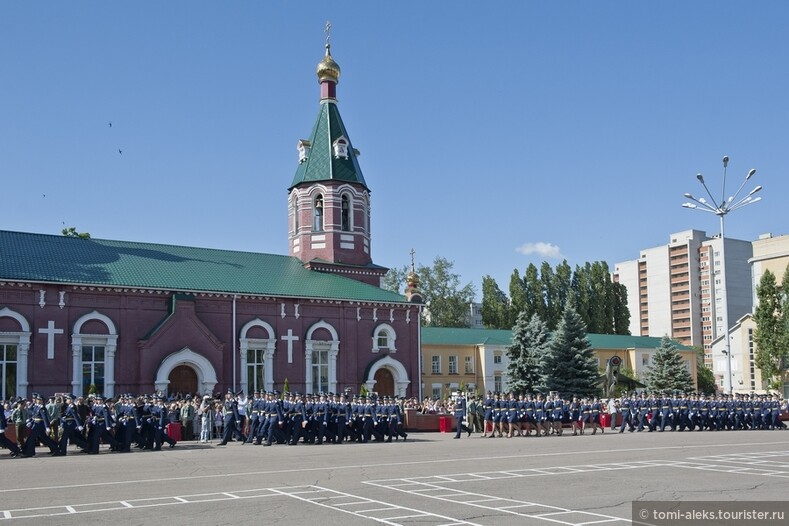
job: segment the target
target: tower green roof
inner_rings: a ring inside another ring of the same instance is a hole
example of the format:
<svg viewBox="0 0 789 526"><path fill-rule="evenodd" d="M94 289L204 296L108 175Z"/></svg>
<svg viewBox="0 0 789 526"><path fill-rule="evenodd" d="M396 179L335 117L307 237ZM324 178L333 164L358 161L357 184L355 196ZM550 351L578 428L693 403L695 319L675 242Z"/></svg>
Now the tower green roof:
<svg viewBox="0 0 789 526"><path fill-rule="evenodd" d="M309 138L311 144L310 151L305 160L300 163L289 189L304 183L312 183L324 181L335 181L360 184L369 191L358 162L356 152L353 147L340 115L335 101L331 99L326 99L321 102L319 114ZM348 153L347 158L335 156L333 150L334 142L342 136L348 141Z"/></svg>

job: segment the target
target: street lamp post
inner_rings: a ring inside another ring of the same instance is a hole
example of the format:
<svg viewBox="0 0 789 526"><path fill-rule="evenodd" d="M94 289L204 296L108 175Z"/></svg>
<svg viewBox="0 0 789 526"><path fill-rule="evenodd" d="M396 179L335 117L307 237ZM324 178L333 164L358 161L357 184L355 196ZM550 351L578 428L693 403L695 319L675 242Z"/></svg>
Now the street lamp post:
<svg viewBox="0 0 789 526"><path fill-rule="evenodd" d="M727 214L743 207L760 201L762 197L752 197L763 188L758 185L746 195L738 200L739 195L745 185L756 172L755 168L750 170L736 192L726 199L726 183L728 156L724 156L722 161L724 169L722 190L720 204L716 204L716 200L707 186L701 173L697 174L697 178L703 186L711 201L707 201L704 197L698 198L689 193L684 193L685 197L694 202L686 202L681 206L690 209L713 213L718 216L720 221L720 239L721 243L720 258L723 262L722 269L725 273L722 277L722 296L725 344L726 364L726 373L724 388L728 394L732 394L733 389L732 380L732 360L728 312L728 298L725 271L725 244L724 221ZM714 281L714 267L711 282L711 288Z"/></svg>

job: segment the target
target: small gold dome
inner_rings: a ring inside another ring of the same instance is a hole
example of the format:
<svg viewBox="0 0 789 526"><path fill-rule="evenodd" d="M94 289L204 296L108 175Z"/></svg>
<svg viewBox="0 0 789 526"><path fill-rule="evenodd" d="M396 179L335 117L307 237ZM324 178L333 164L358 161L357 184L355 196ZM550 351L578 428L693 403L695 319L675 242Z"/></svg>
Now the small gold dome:
<svg viewBox="0 0 789 526"><path fill-rule="evenodd" d="M316 72L318 76L319 82L330 81L338 83L341 70L339 66L332 57L330 51L330 46L327 42L325 56L318 65Z"/></svg>

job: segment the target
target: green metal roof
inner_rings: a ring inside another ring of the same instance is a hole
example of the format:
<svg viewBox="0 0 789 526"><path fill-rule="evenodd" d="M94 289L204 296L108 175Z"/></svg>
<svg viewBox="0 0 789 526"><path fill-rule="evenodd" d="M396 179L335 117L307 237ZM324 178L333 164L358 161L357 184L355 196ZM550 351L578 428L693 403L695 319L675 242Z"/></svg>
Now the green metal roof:
<svg viewBox="0 0 789 526"><path fill-rule="evenodd" d="M422 327L422 345L500 345L507 346L512 344L512 330L486 329L458 328ZM655 348L659 347L662 338L624 335L586 334L593 349L606 349ZM692 348L673 342L678 350L689 350Z"/></svg>
<svg viewBox="0 0 789 526"><path fill-rule="evenodd" d="M407 299L400 294L340 276L306 269L298 258L288 256L137 242L77 238L55 235L0 231L0 280L137 288L150 288L176 291L230 293L287 297L326 298L366 302L407 303Z"/></svg>
<svg viewBox="0 0 789 526"><path fill-rule="evenodd" d="M369 190L365 181L354 150L336 105L332 100L322 101L318 117L309 138L311 145L310 151L305 161L300 163L290 187L291 189L299 184L323 181L339 181L360 184ZM333 142L341 136L348 140L348 159L336 158L333 154Z"/></svg>

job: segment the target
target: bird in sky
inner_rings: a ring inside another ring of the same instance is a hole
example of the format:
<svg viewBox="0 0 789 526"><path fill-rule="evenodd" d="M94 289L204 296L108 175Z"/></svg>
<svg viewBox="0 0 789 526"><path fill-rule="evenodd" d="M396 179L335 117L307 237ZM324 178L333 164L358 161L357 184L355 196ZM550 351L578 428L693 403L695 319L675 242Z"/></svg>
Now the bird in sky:
<svg viewBox="0 0 789 526"><path fill-rule="evenodd" d="M118 153L122 155L122 153L123 153L121 149L117 150L120 152Z"/></svg>
<svg viewBox="0 0 789 526"><path fill-rule="evenodd" d="M112 126L112 122L109 122L108 124L111 129Z"/></svg>

